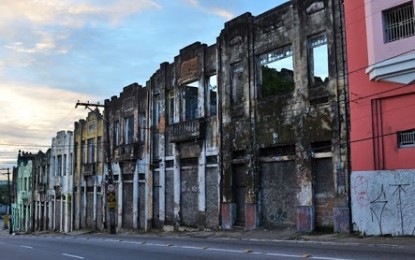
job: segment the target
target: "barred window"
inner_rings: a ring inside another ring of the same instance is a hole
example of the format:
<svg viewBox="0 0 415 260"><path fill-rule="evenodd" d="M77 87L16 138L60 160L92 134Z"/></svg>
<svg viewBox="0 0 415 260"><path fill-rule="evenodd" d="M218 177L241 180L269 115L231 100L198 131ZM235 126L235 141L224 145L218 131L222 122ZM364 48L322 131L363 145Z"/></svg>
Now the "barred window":
<svg viewBox="0 0 415 260"><path fill-rule="evenodd" d="M398 132L398 140L399 148L414 147L415 147L415 129L411 129L413 130L410 130Z"/></svg>
<svg viewBox="0 0 415 260"><path fill-rule="evenodd" d="M415 35L415 29L414 11L413 2L411 2L386 10L383 13L384 24L385 40L386 43L409 37Z"/></svg>

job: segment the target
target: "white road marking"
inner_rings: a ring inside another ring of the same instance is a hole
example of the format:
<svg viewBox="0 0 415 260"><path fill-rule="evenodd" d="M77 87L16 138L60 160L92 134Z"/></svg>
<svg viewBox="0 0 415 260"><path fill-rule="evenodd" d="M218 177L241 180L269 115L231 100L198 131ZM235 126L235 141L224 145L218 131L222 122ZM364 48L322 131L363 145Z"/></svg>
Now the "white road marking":
<svg viewBox="0 0 415 260"><path fill-rule="evenodd" d="M33 247L29 246L21 245L20 247L29 249L33 249Z"/></svg>
<svg viewBox="0 0 415 260"><path fill-rule="evenodd" d="M105 239L105 241L112 242L120 242L120 240L114 239Z"/></svg>
<svg viewBox="0 0 415 260"><path fill-rule="evenodd" d="M313 259L329 260L355 260L353 259L343 258L327 257L320 257L317 256L313 257L309 257Z"/></svg>
<svg viewBox="0 0 415 260"><path fill-rule="evenodd" d="M169 245L165 244L153 243L147 243L144 245L153 246L157 246L166 247Z"/></svg>
<svg viewBox="0 0 415 260"><path fill-rule="evenodd" d="M145 242L128 241L110 240L111 239L105 241L116 241L125 243L134 244L153 246L170 247L186 249L195 250L206 250L223 252L234 253L238 253L258 255L262 255L282 257L293 258L305 258L304 255L296 254L273 253L268 253L248 250L237 250L217 248L204 247L188 246L182 246L170 244L149 243ZM331 260L354 260L356 259L344 258L329 257L317 256L313 256L312 255L305 257L308 258L312 259Z"/></svg>
<svg viewBox="0 0 415 260"><path fill-rule="evenodd" d="M180 248L187 249L195 249L200 250L205 249L201 247L187 246L179 246Z"/></svg>
<svg viewBox="0 0 415 260"><path fill-rule="evenodd" d="M239 253L246 253L242 250L233 250L229 249L213 248L208 248L205 250L214 251L224 252Z"/></svg>
<svg viewBox="0 0 415 260"><path fill-rule="evenodd" d="M84 257L70 254L64 253L62 253L63 256L72 257L70 258L84 259Z"/></svg>

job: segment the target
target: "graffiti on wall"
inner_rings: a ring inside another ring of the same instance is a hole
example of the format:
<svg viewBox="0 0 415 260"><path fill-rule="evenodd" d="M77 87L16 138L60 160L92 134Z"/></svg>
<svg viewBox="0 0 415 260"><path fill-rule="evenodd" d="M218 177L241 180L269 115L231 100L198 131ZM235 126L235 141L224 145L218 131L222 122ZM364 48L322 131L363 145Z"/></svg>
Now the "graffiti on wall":
<svg viewBox="0 0 415 260"><path fill-rule="evenodd" d="M355 231L358 231L367 235L409 235L414 236L415 232L415 202L413 198L415 194L415 171L405 170L397 171L352 172L351 181L352 217Z"/></svg>

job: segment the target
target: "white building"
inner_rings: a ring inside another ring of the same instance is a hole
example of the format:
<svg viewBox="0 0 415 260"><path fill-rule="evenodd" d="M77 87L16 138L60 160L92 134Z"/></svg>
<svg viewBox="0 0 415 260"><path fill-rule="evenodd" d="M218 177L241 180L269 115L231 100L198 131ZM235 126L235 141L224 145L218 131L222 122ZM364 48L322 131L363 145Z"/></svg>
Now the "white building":
<svg viewBox="0 0 415 260"><path fill-rule="evenodd" d="M72 231L72 216L73 206L72 202L73 180L73 156L74 146L73 131L59 131L56 137L52 138L50 162L50 180L48 189L49 209L49 229L64 232L68 232Z"/></svg>

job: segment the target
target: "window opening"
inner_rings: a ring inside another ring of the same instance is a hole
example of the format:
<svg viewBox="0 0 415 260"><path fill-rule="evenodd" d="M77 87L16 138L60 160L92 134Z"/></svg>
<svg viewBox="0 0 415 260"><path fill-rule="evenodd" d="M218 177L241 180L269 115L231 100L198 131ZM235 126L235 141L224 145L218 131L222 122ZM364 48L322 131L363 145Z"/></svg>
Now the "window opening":
<svg viewBox="0 0 415 260"><path fill-rule="evenodd" d="M198 85L199 85L197 81L195 81L184 85L183 88L183 93L184 97L183 102L183 113L184 121L188 121L197 118L198 108Z"/></svg>
<svg viewBox="0 0 415 260"><path fill-rule="evenodd" d="M317 86L325 84L328 82L329 73L328 62L328 55L327 36L325 32L313 36L309 38L309 70L311 85Z"/></svg>
<svg viewBox="0 0 415 260"><path fill-rule="evenodd" d="M291 44L290 46L286 46L260 56L259 59L260 70L259 77L259 84L261 87L261 95L264 97L268 96L288 93L294 90L294 77L293 66L292 49Z"/></svg>
<svg viewBox="0 0 415 260"><path fill-rule="evenodd" d="M87 150L88 150L87 154L88 158L87 159L87 163L92 163L94 162L95 154L94 139L92 138L87 140Z"/></svg>
<svg viewBox="0 0 415 260"><path fill-rule="evenodd" d="M113 142L115 146L118 146L120 143L120 125L119 121L116 121L114 125L114 138Z"/></svg>
<svg viewBox="0 0 415 260"><path fill-rule="evenodd" d="M140 114L140 141L144 142L146 137L146 114L147 113L143 112L141 113Z"/></svg>
<svg viewBox="0 0 415 260"><path fill-rule="evenodd" d="M174 110L175 106L174 99L174 91L172 90L168 92L167 99L167 115L168 121L167 123L171 125L172 124L174 123Z"/></svg>
<svg viewBox="0 0 415 260"><path fill-rule="evenodd" d="M243 74L244 70L242 66L240 66L236 65L232 67L231 72L231 88L232 93L231 98L231 104L234 105L238 105L242 103L243 99Z"/></svg>
<svg viewBox="0 0 415 260"><path fill-rule="evenodd" d="M209 114L210 116L214 116L217 115L217 94L218 88L217 79L217 75L213 75L209 77L208 77L207 81L208 85L209 97L208 95L209 101L208 100L209 105Z"/></svg>
<svg viewBox="0 0 415 260"><path fill-rule="evenodd" d="M127 116L124 120L124 132L125 144L129 144L133 143L134 139L134 117L132 116L128 117Z"/></svg>
<svg viewBox="0 0 415 260"><path fill-rule="evenodd" d="M153 123L154 127L158 128L160 119L160 98L159 94L158 94L154 96L153 103Z"/></svg>

